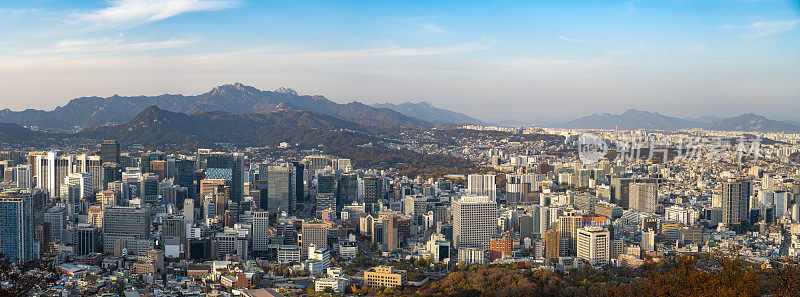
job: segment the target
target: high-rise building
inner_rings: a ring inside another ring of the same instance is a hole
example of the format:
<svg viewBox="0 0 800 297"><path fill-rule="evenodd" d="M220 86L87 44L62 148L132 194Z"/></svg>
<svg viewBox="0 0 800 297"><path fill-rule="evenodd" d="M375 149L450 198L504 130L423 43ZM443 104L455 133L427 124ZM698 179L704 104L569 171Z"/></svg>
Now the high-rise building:
<svg viewBox="0 0 800 297"><path fill-rule="evenodd" d="M257 211L253 213L252 247L253 251L267 251L269 246L269 212L265 211Z"/></svg>
<svg viewBox="0 0 800 297"><path fill-rule="evenodd" d="M605 230L601 227L597 226L588 226L578 230L577 235L577 257L586 261L593 266L602 266L609 263L610 257L610 236L609 231Z"/></svg>
<svg viewBox="0 0 800 297"><path fill-rule="evenodd" d="M466 196L452 203L453 227L453 237L455 248L479 248L485 250L489 249L490 245L490 237L496 233L497 204L487 196Z"/></svg>
<svg viewBox="0 0 800 297"><path fill-rule="evenodd" d="M201 161L201 169L204 169L206 174L206 178L211 179L223 179L229 182L230 188L230 199L235 202L239 203L242 199L244 190L243 177L244 166L243 163L243 158L240 154L220 153L215 152L204 156L204 160Z"/></svg>
<svg viewBox="0 0 800 297"><path fill-rule="evenodd" d="M364 203L368 204L371 206L365 206L368 211L372 209L371 205L377 205L381 201L383 197L383 193L384 189L383 184L383 178L376 176L369 176L364 178Z"/></svg>
<svg viewBox="0 0 800 297"><path fill-rule="evenodd" d="M116 242L121 242L123 246L130 247L138 240L144 240L149 238L151 222L150 223L149 209L145 208L131 207L123 207L117 206L104 209L103 236L103 251L106 253L113 253Z"/></svg>
<svg viewBox="0 0 800 297"><path fill-rule="evenodd" d="M80 224L76 227L75 240L75 255L85 255L94 252L102 252L102 247L100 229L96 226L88 224Z"/></svg>
<svg viewBox="0 0 800 297"><path fill-rule="evenodd" d="M567 212L558 217L558 228L561 239L560 238L561 246L561 250L560 254L563 256L575 256L577 245L577 230L583 226L583 216L576 211Z"/></svg>
<svg viewBox="0 0 800 297"><path fill-rule="evenodd" d="M148 173L143 175L140 181L140 190L141 192L139 196L143 203L155 203L159 201L159 196L158 198L159 191L159 187L160 177L152 173Z"/></svg>
<svg viewBox="0 0 800 297"><path fill-rule="evenodd" d="M550 230L545 232L544 231L545 243L545 258L552 260L559 258L560 250L560 236L558 230Z"/></svg>
<svg viewBox="0 0 800 297"><path fill-rule="evenodd" d="M296 204L290 199L294 196L291 193L291 168L287 166L269 166L267 177L268 182L267 199L268 206L267 208L272 215L280 215L280 212L292 213Z"/></svg>
<svg viewBox="0 0 800 297"><path fill-rule="evenodd" d="M33 204L33 194L30 190L17 188L5 190L0 193L0 228L3 230L0 233L0 253L4 254L9 261L14 262L25 262L38 259L39 255L39 244L35 238L35 222Z"/></svg>
<svg viewBox="0 0 800 297"><path fill-rule="evenodd" d="M477 174L473 174L468 176L468 191L471 196L487 196L492 201L496 201L496 190L495 175L488 174L484 175Z"/></svg>
<svg viewBox="0 0 800 297"><path fill-rule="evenodd" d="M327 242L328 232L328 224L324 222L320 221L304 221L302 224L301 235L302 233L302 248L301 250L304 256L308 256L307 255L308 248L310 244L314 244L318 248L327 248L328 246Z"/></svg>
<svg viewBox="0 0 800 297"><path fill-rule="evenodd" d="M35 186L33 176L33 171L31 165L18 165L15 167L13 167L13 173L15 180L16 187L24 189L31 189Z"/></svg>
<svg viewBox="0 0 800 297"><path fill-rule="evenodd" d="M400 225L399 223L400 221L398 217L394 215L389 215L384 217L382 221L383 231L382 242L383 244L382 251L390 252L394 252L399 246L400 236L399 231Z"/></svg>
<svg viewBox="0 0 800 297"><path fill-rule="evenodd" d="M306 157L305 156L304 163L308 163L309 167L309 168L312 172L317 170L324 169L328 166L328 157L319 155L311 155Z"/></svg>
<svg viewBox="0 0 800 297"><path fill-rule="evenodd" d="M168 162L165 160L154 160L150 162L149 172L157 176L159 180L163 180L163 179L167 178L168 172Z"/></svg>
<svg viewBox="0 0 800 297"><path fill-rule="evenodd" d="M58 152L51 151L46 153L46 155L35 155L35 172L37 184L37 188L44 189L48 197L54 197L60 194L61 184L68 175L72 173L73 156L60 156Z"/></svg>
<svg viewBox="0 0 800 297"><path fill-rule="evenodd" d="M732 178L722 183L722 223L729 225L739 224L739 223L748 221L749 203L752 187L752 182L741 179L734 179Z"/></svg>
<svg viewBox="0 0 800 297"><path fill-rule="evenodd" d="M296 203L305 203L306 196L305 175L305 165L301 162L294 161L287 164L290 166L292 175L291 174L292 180L291 180L293 187L293 194L294 196L292 200Z"/></svg>
<svg viewBox="0 0 800 297"><path fill-rule="evenodd" d="M339 210L345 205L349 205L353 203L358 201L358 178L356 174L343 174L339 179L337 186L337 206Z"/></svg>
<svg viewBox="0 0 800 297"><path fill-rule="evenodd" d="M107 184L117 181L121 181L122 177L121 168L117 163L113 163L107 162L103 164L102 171L102 175L101 187L97 189L109 189Z"/></svg>
<svg viewBox="0 0 800 297"><path fill-rule="evenodd" d="M629 183L629 208L644 212L654 213L656 211L657 201L657 184L651 183Z"/></svg>
<svg viewBox="0 0 800 297"><path fill-rule="evenodd" d="M107 162L118 163L120 162L120 147L119 143L115 140L106 140L101 143L101 157L103 162Z"/></svg>
<svg viewBox="0 0 800 297"><path fill-rule="evenodd" d="M73 185L78 187L79 191L79 199L88 199L93 197L95 188L94 189L93 175L89 173L72 173L65 177L62 185Z"/></svg>
<svg viewBox="0 0 800 297"><path fill-rule="evenodd" d="M61 206L52 206L45 211L44 216L44 221L50 225L50 241L61 241L65 240L64 235L67 225L67 211L65 207Z"/></svg>
<svg viewBox="0 0 800 297"><path fill-rule="evenodd" d="M75 158L74 163L74 168L73 173L79 173L90 174L92 178L92 189L101 189L104 187L102 178L103 170L103 162L100 156L94 156L83 154Z"/></svg>
<svg viewBox="0 0 800 297"><path fill-rule="evenodd" d="M183 209L182 213L184 217L186 222L189 226L193 226L195 222L195 215L194 200L192 199L186 199L185 201L184 199Z"/></svg>
<svg viewBox="0 0 800 297"><path fill-rule="evenodd" d="M192 160L180 158L175 160L175 176L173 182L173 184L184 187L188 189L188 198L195 198L196 196L195 188L194 184L195 168L195 162Z"/></svg>
<svg viewBox="0 0 800 297"><path fill-rule="evenodd" d="M618 205L624 209L630 208L630 190L629 188L631 183L645 183L656 184L658 179L650 178L621 178L614 176L611 180L611 202Z"/></svg>
<svg viewBox="0 0 800 297"><path fill-rule="evenodd" d="M333 159L332 162L332 169L335 170L341 171L346 173L351 171L352 168L350 159Z"/></svg>
<svg viewBox="0 0 800 297"><path fill-rule="evenodd" d="M336 177L332 174L319 174L317 177L317 194L336 194Z"/></svg>

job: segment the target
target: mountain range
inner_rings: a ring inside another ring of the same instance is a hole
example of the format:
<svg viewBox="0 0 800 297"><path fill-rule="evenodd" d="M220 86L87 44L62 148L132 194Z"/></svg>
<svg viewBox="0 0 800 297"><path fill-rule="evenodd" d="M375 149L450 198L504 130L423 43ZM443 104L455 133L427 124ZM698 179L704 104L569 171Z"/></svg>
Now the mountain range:
<svg viewBox="0 0 800 297"><path fill-rule="evenodd" d="M364 125L379 126L392 126L412 128L430 128L432 124L387 108L375 108L359 102L340 104L329 100L323 96L298 95L293 89L282 88L275 91L264 91L238 83L217 86L206 93L191 96L179 95L140 96L84 97L74 99L64 106L60 106L51 111L29 109L22 111L0 110L0 122L37 126L42 129L68 131L117 123L127 123L148 106L156 106L161 109L174 112L191 113L206 111L221 111L235 113L257 113L264 114L279 110L299 110L310 111L335 117L344 120Z"/></svg>
<svg viewBox="0 0 800 297"><path fill-rule="evenodd" d="M722 119L708 116L694 119L683 119L645 111L630 109L620 114L612 114L606 113L594 114L563 123L551 125L557 128L584 129L608 129L635 130L639 129L676 131L682 129L700 128L709 130L728 131L763 132L780 132L795 133L800 132L800 126L785 122L769 119L763 116L752 113L748 113L733 117Z"/></svg>
<svg viewBox="0 0 800 297"><path fill-rule="evenodd" d="M371 106L378 108L385 108L393 110L412 117L420 119L433 124L443 124L447 123L458 124L467 124L486 125L486 123L480 120L455 111L435 107L427 102L419 102L415 103L411 102L405 102L400 104L382 103L371 104Z"/></svg>
<svg viewBox="0 0 800 297"><path fill-rule="evenodd" d="M392 104L388 103L368 105L359 102L337 103L319 95L300 95L294 90L285 87L274 91L264 91L239 83L216 86L208 92L197 95L121 96L101 97L82 97L71 100L65 105L50 111L30 109L20 111L0 110L0 123L13 123L25 126L34 126L47 131L75 131L97 127L128 123L143 111L152 106L164 111L194 114L212 112L224 112L238 114L258 114L276 117L273 113L280 111L306 111L358 125L362 128L373 127L398 127L424 129L445 123L486 125L484 121L457 112L435 107L427 102ZM594 114L566 122L546 125L557 128L613 129L632 130L641 129L670 131L695 128L730 131L767 132L800 132L800 123L774 120L751 113L728 118L708 116L684 119L650 112L632 109L620 114ZM304 113L283 113L287 116L300 116Z"/></svg>
<svg viewBox="0 0 800 297"><path fill-rule="evenodd" d="M274 146L282 142L300 145L307 148L329 145L336 146L355 146L380 140L366 133L369 129L362 125L311 111L279 110L264 114L248 113L233 113L218 111L203 111L190 114L166 111L154 105L143 110L133 119L125 124L94 127L84 129L75 136L91 139L115 139L124 144L140 144L146 147L176 146L187 148L209 146L219 143L231 143L241 147L250 146Z"/></svg>

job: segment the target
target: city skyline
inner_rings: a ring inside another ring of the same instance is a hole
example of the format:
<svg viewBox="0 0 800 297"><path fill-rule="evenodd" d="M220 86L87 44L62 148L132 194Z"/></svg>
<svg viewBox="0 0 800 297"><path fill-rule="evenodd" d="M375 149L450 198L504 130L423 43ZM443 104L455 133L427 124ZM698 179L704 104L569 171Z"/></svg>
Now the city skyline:
<svg viewBox="0 0 800 297"><path fill-rule="evenodd" d="M248 1L155 0L146 2L125 0L117 1L8 3L0 6L0 25L11 29L0 33L0 90L4 91L0 107L18 110L29 108L49 110L75 97L124 95L197 94L208 91L211 86L239 81L265 90L292 87L302 94L321 94L336 102L393 103L422 101L489 121L501 119L553 122L600 112L619 113L632 108L680 117L729 116L752 112L780 120L799 120L792 111L800 108L798 79L800 75L800 37L796 28L800 22L800 6L794 1L689 1L588 3L432 3L343 3L325 2L279 3Z"/></svg>

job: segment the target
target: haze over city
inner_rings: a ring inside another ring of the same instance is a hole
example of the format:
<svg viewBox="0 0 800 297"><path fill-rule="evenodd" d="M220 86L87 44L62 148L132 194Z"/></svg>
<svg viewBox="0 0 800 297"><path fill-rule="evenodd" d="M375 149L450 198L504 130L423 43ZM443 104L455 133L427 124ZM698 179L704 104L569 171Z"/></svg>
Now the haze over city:
<svg viewBox="0 0 800 297"><path fill-rule="evenodd" d="M243 82L267 91L287 86L303 94L321 94L336 102L392 103L424 101L488 121L503 119L527 122L559 122L594 113L619 113L632 108L680 117L733 116L752 111L779 120L800 120L800 83L800 4L796 1L628 1L597 2L525 1L365 2L316 1L293 2L230 0L158 0L146 1L120 0L116 1L23 1L0 3L0 107L15 110L30 108L49 110L79 96L199 94L223 83Z"/></svg>

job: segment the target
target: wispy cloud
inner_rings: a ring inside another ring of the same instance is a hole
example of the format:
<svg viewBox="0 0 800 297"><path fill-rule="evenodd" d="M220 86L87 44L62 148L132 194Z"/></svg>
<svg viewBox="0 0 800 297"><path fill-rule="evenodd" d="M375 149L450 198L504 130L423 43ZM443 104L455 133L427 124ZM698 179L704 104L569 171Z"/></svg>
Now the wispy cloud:
<svg viewBox="0 0 800 297"><path fill-rule="evenodd" d="M733 25L729 24L718 27L721 29L745 31L748 32L741 37L750 39L755 38L771 36L792 30L800 24L800 18L797 19L789 20L773 20L756 22L746 25Z"/></svg>
<svg viewBox="0 0 800 297"><path fill-rule="evenodd" d="M627 61L610 58L588 59L552 59L530 58L524 58L508 61L505 63L509 69L528 71L534 71L542 69L555 70L565 70L572 69L579 70L602 69L625 67L630 65Z"/></svg>
<svg viewBox="0 0 800 297"><path fill-rule="evenodd" d="M428 32L442 34L442 33L446 33L447 31L435 24L423 24L419 26L424 30Z"/></svg>
<svg viewBox="0 0 800 297"><path fill-rule="evenodd" d="M222 10L236 6L240 1L235 0L111 0L108 7L87 13L74 14L74 18L80 21L84 21L92 23L94 29L128 27L133 27L140 26L190 12Z"/></svg>
<svg viewBox="0 0 800 297"><path fill-rule="evenodd" d="M583 40L566 37L561 35L558 36L555 36L559 39L563 41L578 43L582 43L585 41Z"/></svg>
<svg viewBox="0 0 800 297"><path fill-rule="evenodd" d="M113 53L136 52L156 50L174 48L188 46L200 40L195 38L185 39L171 39L162 41L148 42L127 42L120 38L93 38L91 39L73 39L63 40L57 43L51 48L27 52L30 54L67 53Z"/></svg>

